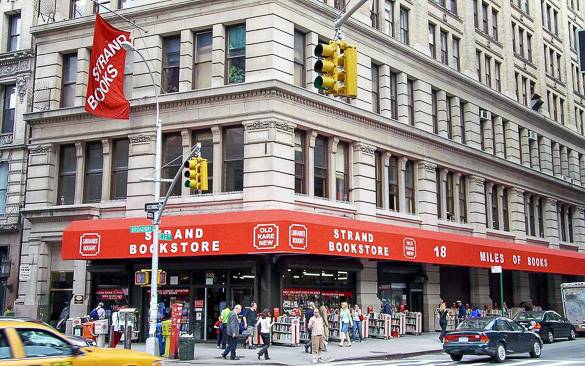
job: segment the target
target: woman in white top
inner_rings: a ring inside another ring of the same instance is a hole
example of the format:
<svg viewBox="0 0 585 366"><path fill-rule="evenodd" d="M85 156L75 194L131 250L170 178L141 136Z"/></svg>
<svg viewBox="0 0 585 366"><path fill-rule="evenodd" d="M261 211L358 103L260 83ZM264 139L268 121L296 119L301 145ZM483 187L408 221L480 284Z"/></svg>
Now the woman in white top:
<svg viewBox="0 0 585 366"><path fill-rule="evenodd" d="M270 359L268 353L268 348L270 345L270 332L271 328L274 324L267 308L262 313L260 318L257 320L256 327L259 327L260 335L263 343L262 347L258 353L258 361L263 354L266 361Z"/></svg>

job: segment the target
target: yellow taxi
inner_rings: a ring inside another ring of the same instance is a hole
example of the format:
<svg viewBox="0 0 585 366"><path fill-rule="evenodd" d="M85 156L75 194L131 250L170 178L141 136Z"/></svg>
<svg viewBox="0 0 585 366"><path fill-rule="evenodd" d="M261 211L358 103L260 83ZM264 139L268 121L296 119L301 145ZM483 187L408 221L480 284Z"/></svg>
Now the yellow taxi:
<svg viewBox="0 0 585 366"><path fill-rule="evenodd" d="M5 366L116 366L163 366L161 359L146 353L117 349L107 349L92 347L80 347L72 344L62 335L50 327L32 322L1 320L0 325L0 365Z"/></svg>

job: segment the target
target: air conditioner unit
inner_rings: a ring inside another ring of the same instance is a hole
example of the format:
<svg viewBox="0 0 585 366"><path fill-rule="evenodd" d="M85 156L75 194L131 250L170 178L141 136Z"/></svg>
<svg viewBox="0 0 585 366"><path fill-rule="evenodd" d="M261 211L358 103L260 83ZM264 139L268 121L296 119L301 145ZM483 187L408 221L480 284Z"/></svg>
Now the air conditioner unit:
<svg viewBox="0 0 585 366"><path fill-rule="evenodd" d="M491 120L491 112L483 110L480 110L480 119L485 120Z"/></svg>
<svg viewBox="0 0 585 366"><path fill-rule="evenodd" d="M574 180L570 177L565 175L561 175L561 179L564 181L571 183L572 183L572 180Z"/></svg>
<svg viewBox="0 0 585 366"><path fill-rule="evenodd" d="M529 129L528 134L528 139L531 140L537 140L537 135L534 131L530 131Z"/></svg>

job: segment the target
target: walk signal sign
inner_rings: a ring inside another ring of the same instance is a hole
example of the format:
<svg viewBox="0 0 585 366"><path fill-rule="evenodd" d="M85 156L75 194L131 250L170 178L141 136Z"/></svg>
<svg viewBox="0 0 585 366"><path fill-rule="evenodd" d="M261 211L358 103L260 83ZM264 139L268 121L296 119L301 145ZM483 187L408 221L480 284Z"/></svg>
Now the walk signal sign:
<svg viewBox="0 0 585 366"><path fill-rule="evenodd" d="M332 40L327 44L318 44L315 49L315 56L321 58L314 64L314 70L319 74L314 81L314 86L326 94L331 94L335 96L348 97L353 98L357 97L357 52L356 47L340 40Z"/></svg>
<svg viewBox="0 0 585 366"><path fill-rule="evenodd" d="M187 179L183 185L188 188L195 190L208 191L208 170L207 159L199 157L195 157L190 159L184 163L185 170L184 175Z"/></svg>

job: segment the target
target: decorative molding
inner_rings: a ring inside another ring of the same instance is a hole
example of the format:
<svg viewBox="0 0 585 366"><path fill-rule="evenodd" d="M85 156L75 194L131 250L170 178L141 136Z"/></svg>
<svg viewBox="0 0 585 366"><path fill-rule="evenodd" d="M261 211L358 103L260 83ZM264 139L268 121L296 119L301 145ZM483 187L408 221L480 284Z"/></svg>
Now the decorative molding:
<svg viewBox="0 0 585 366"><path fill-rule="evenodd" d="M23 103L27 94L28 90L28 82L30 78L30 76L25 74L17 76L16 82L17 92L19 96L19 99L20 103Z"/></svg>
<svg viewBox="0 0 585 366"><path fill-rule="evenodd" d="M40 154L47 153L51 152L52 145L38 145L31 148L30 151L31 154Z"/></svg>
<svg viewBox="0 0 585 366"><path fill-rule="evenodd" d="M485 182L485 178L478 176L470 176L470 181L475 183L476 185L477 186L482 188L483 189Z"/></svg>
<svg viewBox="0 0 585 366"><path fill-rule="evenodd" d="M376 151L376 147L366 144L362 142L355 143L354 150L358 150L366 154L370 155L374 155Z"/></svg>
<svg viewBox="0 0 585 366"><path fill-rule="evenodd" d="M426 161L420 161L419 164L421 164L423 168L426 172L436 174L436 171L437 165L434 163Z"/></svg>
<svg viewBox="0 0 585 366"><path fill-rule="evenodd" d="M286 132L293 133L295 126L286 122L278 121L253 121L255 122L245 124L245 129L248 131L258 130L265 129L274 128Z"/></svg>
<svg viewBox="0 0 585 366"><path fill-rule="evenodd" d="M20 59L22 60L14 59L9 59L11 60L0 61L0 77L10 76L14 76L19 73L30 71L30 59Z"/></svg>
<svg viewBox="0 0 585 366"><path fill-rule="evenodd" d="M13 133L8 133L6 134L0 134L0 146L3 146L12 144L14 139Z"/></svg>
<svg viewBox="0 0 585 366"><path fill-rule="evenodd" d="M134 144L147 143L154 141L154 137L153 137L149 135L137 135L135 136L129 136L130 143Z"/></svg>

